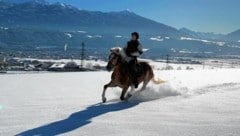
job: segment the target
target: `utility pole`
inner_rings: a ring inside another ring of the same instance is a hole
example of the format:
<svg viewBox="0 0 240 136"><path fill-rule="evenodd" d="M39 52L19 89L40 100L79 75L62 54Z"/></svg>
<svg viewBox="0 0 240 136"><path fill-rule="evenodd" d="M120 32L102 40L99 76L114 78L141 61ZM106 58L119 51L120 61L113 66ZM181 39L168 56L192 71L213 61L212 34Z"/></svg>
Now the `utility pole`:
<svg viewBox="0 0 240 136"><path fill-rule="evenodd" d="M67 55L67 52L66 54L68 45L69 44L65 43L64 48L64 57L68 56Z"/></svg>
<svg viewBox="0 0 240 136"><path fill-rule="evenodd" d="M168 65L170 61L169 60L169 55L167 53L166 58L166 70L168 67Z"/></svg>
<svg viewBox="0 0 240 136"><path fill-rule="evenodd" d="M80 67L83 68L83 64L85 52L85 48L84 50L85 45L83 41L82 43L81 54L81 63Z"/></svg>
<svg viewBox="0 0 240 136"><path fill-rule="evenodd" d="M205 69L205 61L202 62L203 66L203 69Z"/></svg>

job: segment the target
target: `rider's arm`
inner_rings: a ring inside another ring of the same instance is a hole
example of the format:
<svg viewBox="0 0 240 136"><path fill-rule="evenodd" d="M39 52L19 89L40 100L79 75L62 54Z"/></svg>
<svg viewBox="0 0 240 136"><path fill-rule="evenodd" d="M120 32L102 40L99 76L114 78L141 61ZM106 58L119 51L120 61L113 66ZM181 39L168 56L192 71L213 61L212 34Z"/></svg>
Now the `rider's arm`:
<svg viewBox="0 0 240 136"><path fill-rule="evenodd" d="M143 49L141 44L139 43L138 47L138 51L140 55L143 53Z"/></svg>

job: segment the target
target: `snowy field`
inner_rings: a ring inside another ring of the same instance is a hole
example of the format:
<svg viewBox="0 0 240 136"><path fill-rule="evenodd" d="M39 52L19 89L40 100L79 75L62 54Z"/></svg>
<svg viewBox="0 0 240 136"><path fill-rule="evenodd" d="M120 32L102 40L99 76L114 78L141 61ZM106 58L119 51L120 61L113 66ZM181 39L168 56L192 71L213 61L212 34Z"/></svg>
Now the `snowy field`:
<svg viewBox="0 0 240 136"><path fill-rule="evenodd" d="M240 136L240 69L209 69L207 70L185 70L155 71L156 76L167 81L166 83L159 85L150 84L144 92L134 96L128 101L120 102L119 98L121 91L119 88L108 89L107 94L107 103L101 104L101 96L103 85L109 82L111 73L105 72L92 72L52 73L12 74L0 75L0 136L4 136L21 135L25 136L40 135L96 136L163 136Z"/></svg>

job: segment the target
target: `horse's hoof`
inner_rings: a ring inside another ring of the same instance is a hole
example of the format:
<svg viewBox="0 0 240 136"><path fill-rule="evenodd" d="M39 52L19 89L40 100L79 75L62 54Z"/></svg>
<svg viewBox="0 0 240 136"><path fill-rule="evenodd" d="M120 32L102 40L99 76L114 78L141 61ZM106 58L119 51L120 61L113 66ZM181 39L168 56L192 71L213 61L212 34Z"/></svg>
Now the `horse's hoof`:
<svg viewBox="0 0 240 136"><path fill-rule="evenodd" d="M124 99L125 98L121 96L120 98L123 102Z"/></svg>
<svg viewBox="0 0 240 136"><path fill-rule="evenodd" d="M102 102L105 103L107 99L106 98L102 98Z"/></svg>
<svg viewBox="0 0 240 136"><path fill-rule="evenodd" d="M130 97L131 99L132 95L133 94L128 93L125 99L125 101L128 101Z"/></svg>
<svg viewBox="0 0 240 136"><path fill-rule="evenodd" d="M128 93L127 95L127 99L128 98L132 97L132 94Z"/></svg>

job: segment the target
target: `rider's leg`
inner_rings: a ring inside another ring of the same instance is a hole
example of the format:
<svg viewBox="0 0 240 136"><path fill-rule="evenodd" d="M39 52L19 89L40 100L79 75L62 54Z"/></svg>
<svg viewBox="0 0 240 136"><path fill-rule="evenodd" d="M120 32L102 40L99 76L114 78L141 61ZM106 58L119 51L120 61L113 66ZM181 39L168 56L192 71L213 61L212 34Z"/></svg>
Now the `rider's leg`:
<svg viewBox="0 0 240 136"><path fill-rule="evenodd" d="M132 81L136 89L137 87L138 89L138 83L137 74L137 70L136 66L137 62L136 64L137 61L135 57L132 61L130 61L129 65L130 63L130 73Z"/></svg>

